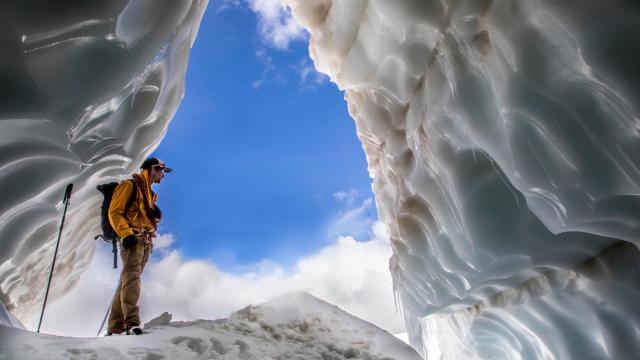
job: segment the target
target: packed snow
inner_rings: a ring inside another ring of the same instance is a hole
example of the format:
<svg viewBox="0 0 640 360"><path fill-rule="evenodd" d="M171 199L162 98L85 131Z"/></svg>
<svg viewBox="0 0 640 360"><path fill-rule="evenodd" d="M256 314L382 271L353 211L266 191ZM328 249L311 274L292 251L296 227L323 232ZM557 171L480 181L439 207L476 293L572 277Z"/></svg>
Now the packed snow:
<svg viewBox="0 0 640 360"><path fill-rule="evenodd" d="M317 69L325 73L343 90L368 160L380 218L389 227L394 253L390 263L396 291L404 309L412 343L430 359L608 359L637 358L640 329L640 288L637 275L640 268L640 130L640 8L633 1L491 1L287 0L295 17L310 33L309 51Z"/></svg>
<svg viewBox="0 0 640 360"><path fill-rule="evenodd" d="M228 319L170 322L171 316L165 313L145 324L143 335L137 336L122 335L96 338L72 338L42 335L8 327L0 327L0 359L102 359L106 360L141 359L147 360L174 359L230 359L333 360L355 359L370 360L408 360L421 358L410 346L380 328L346 313L339 308L305 293L291 293L257 306L249 306L232 314Z"/></svg>

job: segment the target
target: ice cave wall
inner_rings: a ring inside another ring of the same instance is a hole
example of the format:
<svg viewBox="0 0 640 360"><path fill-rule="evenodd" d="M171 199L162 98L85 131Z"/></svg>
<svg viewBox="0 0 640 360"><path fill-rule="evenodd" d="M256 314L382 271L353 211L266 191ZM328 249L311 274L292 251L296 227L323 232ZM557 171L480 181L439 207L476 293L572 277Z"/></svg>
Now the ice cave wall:
<svg viewBox="0 0 640 360"><path fill-rule="evenodd" d="M390 262L395 288L406 316L412 342L427 358L588 359L631 359L640 353L640 261L640 75L640 5L634 1L574 0L559 1L543 0L511 1L473 0L286 0L298 22L310 32L309 51L317 69L327 74L342 89L367 156L380 216L390 230L394 254Z"/></svg>
<svg viewBox="0 0 640 360"><path fill-rule="evenodd" d="M74 193L56 266L56 281L52 287L51 297L55 298L73 287L93 256L95 245L94 236L100 232L97 222L100 197L95 188L95 184L128 176L159 143L184 93L184 80L189 52L208 0L139 0L59 1L35 0L31 1L3 1L0 5L0 182L2 189L0 199L0 294L2 303L21 321L27 321L41 305L57 233L62 196L67 183L74 183Z"/></svg>

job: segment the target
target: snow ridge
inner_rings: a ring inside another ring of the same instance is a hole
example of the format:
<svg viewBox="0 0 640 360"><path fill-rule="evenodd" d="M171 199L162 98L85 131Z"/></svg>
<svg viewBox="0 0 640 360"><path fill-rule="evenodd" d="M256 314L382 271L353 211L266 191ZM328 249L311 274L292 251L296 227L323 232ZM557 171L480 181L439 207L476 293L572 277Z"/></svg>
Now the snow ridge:
<svg viewBox="0 0 640 360"><path fill-rule="evenodd" d="M126 359L207 359L234 360L238 359L329 360L359 359L366 360L419 360L420 356L409 346L380 328L346 313L338 308L306 293L291 293L258 306L249 306L232 314L228 319L190 321L169 323L170 318L166 313L146 324L143 336L115 336L99 338L68 338L35 334L12 328L0 327L0 337L1 353L8 354L7 359L27 358L32 359L43 359L62 358L119 360Z"/></svg>

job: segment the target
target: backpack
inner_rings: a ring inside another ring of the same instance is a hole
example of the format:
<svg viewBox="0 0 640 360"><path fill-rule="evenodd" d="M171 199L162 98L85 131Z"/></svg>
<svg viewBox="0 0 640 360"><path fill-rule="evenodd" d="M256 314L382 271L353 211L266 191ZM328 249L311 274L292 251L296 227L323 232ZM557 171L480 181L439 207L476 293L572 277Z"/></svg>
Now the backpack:
<svg viewBox="0 0 640 360"><path fill-rule="evenodd" d="M103 201L101 207L101 228L103 233L95 237L95 239L102 237L107 242L112 244L112 251L114 255L114 269L117 268L117 250L118 236L117 234L111 225L108 214L111 202L115 188L120 184L117 182L110 182L112 183L101 184L96 187L103 195ZM136 197L137 193L137 186L135 181L129 180L124 181L131 181L133 185L132 191L125 205L124 212L126 214Z"/></svg>

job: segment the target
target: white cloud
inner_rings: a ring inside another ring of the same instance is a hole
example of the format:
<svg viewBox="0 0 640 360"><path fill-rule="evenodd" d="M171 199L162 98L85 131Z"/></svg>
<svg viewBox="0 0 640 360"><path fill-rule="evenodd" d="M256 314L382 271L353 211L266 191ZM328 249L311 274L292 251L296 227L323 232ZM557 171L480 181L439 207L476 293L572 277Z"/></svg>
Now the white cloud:
<svg viewBox="0 0 640 360"><path fill-rule="evenodd" d="M224 11L229 9L233 9L237 8L241 6L241 0L222 0L219 6L215 10L216 13Z"/></svg>
<svg viewBox="0 0 640 360"><path fill-rule="evenodd" d="M179 249L169 249L172 242L161 236L169 245L160 248L167 251L152 259L145 270L140 304L143 321L147 321L165 311L172 313L175 320L210 319L224 317L249 304L259 304L275 296L292 291L307 291L393 333L406 331L401 316L396 312L388 263L391 251L384 225L376 221L371 228L372 238L367 241L357 241L351 237L341 237L315 254L299 259L293 269L287 272L279 264L264 260L242 274L224 273L210 261L184 259ZM43 332L65 335L84 336L94 336L106 311L116 284L119 272L110 268L111 255L106 247L100 246L90 268L83 276L78 286L66 297L51 304L47 311ZM38 322L35 318L27 325L33 329Z"/></svg>
<svg viewBox="0 0 640 360"><path fill-rule="evenodd" d="M220 4L215 10L216 13L239 8L244 4L256 15L257 21L258 32L263 43L279 50L287 50L291 42L299 40L305 40L307 36L305 31L293 18L290 9L286 6L282 4L280 0L222 0Z"/></svg>
<svg viewBox="0 0 640 360"><path fill-rule="evenodd" d="M284 50L288 48L290 43L297 40L303 40L307 37L304 29L298 25L291 15L290 10L281 4L280 0L247 0L249 8L256 14L258 21L258 31L263 41L267 44L277 49Z"/></svg>
<svg viewBox="0 0 640 360"><path fill-rule="evenodd" d="M173 238L172 234L160 234L153 240L154 250L155 251L165 250L169 248L174 242L174 238Z"/></svg>
<svg viewBox="0 0 640 360"><path fill-rule="evenodd" d="M353 188L350 189L346 191L340 191L333 193L333 197L336 199L340 201L344 201L347 205L347 206L351 206L353 203L358 194L357 190Z"/></svg>
<svg viewBox="0 0 640 360"><path fill-rule="evenodd" d="M298 65L296 69L300 79L300 84L310 87L314 87L326 83L329 78L324 74L317 71L313 63L308 58L304 58Z"/></svg>
<svg viewBox="0 0 640 360"><path fill-rule="evenodd" d="M206 261L184 260L178 250L173 251L166 257L150 266L145 279L145 286L141 303L142 313L149 318L165 311L173 313L175 319L216 318L225 316L249 304L257 304L287 292L300 290L307 291L352 313L396 333L404 330L400 315L395 312L388 262L391 252L384 226L379 222L374 224L372 231L375 236L368 241L359 242L350 237L341 237L315 254L298 260L293 271L287 274L278 264L266 261L255 265L255 269L240 275L225 273L216 268L215 264Z"/></svg>
<svg viewBox="0 0 640 360"><path fill-rule="evenodd" d="M264 67L259 79L252 81L251 86L255 89L259 89L271 76L275 76L277 80L285 80L289 77L276 70L272 60L266 49L271 48L281 51L287 51L292 42L307 39L307 33L293 18L290 9L282 4L280 0L222 0L220 4L214 11L217 13L246 6L256 17L257 25L257 31L261 41L261 45L256 53L256 58L263 63ZM301 87L314 88L325 83L328 79L326 75L319 73L309 59L305 57L298 64L286 65L288 74L291 70L298 75Z"/></svg>
<svg viewBox="0 0 640 360"><path fill-rule="evenodd" d="M347 207L339 213L337 218L333 220L331 224L328 228L328 237L350 236L357 238L363 238L369 234L371 229L375 222L371 216L374 204L372 198L366 198L356 207L352 207L353 203L357 197L357 193L349 194L351 193L337 193L333 196L337 198L341 197L347 203Z"/></svg>
<svg viewBox="0 0 640 360"><path fill-rule="evenodd" d="M344 222L349 222L359 218L364 212L370 208L373 203L373 198L368 198L363 201L359 207L351 209L348 209L342 213L341 222L346 221Z"/></svg>
<svg viewBox="0 0 640 360"><path fill-rule="evenodd" d="M275 68L271 56L268 55L266 51L262 50L258 50L256 53L256 57L259 61L263 63L264 66L261 75L260 79L256 80L252 82L252 88L256 89L260 88L265 81L266 81L269 76L269 74L273 72Z"/></svg>
<svg viewBox="0 0 640 360"><path fill-rule="evenodd" d="M277 65L281 68L287 67L285 71L278 71L268 53L269 48L275 49L279 51L287 51L292 42L306 40L307 36L306 30L299 25L292 16L290 8L286 6L279 0L221 0L218 7L214 9L214 13L246 8L256 16L256 30L260 39L260 44L256 53L256 57L264 66L259 79L252 81L251 86L255 89L261 88L264 83L272 77L279 81L287 82L291 72L298 75L299 83L302 88L314 88L327 82L329 78L324 74L318 72L307 56L296 64Z"/></svg>

